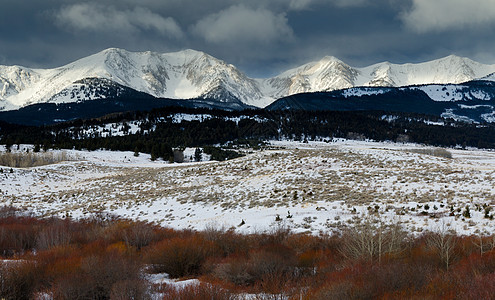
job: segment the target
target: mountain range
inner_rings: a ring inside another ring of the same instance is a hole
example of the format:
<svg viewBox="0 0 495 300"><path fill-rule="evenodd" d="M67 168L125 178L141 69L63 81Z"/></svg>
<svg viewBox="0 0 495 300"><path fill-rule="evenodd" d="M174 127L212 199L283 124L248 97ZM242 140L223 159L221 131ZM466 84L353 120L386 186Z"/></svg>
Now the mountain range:
<svg viewBox="0 0 495 300"><path fill-rule="evenodd" d="M388 90L378 89L374 87L398 88L410 87L416 90L420 90L435 101L490 100L492 95L480 89L476 92L466 91L469 87L461 84L474 80L495 81L495 65L482 64L469 59L451 55L444 58L417 64L395 64L384 62L361 68L352 67L332 56L291 69L271 78L250 78L234 66L202 52L191 50L169 53L143 52L131 52L121 49L111 48L60 67L51 69L36 69L18 66L0 66L0 111L15 110L33 104L50 103L55 104L81 102L90 100L110 98L131 93L141 93L156 98L179 99L206 99L212 103L263 108L284 97L302 93L345 91L342 96L359 96L380 94Z"/></svg>

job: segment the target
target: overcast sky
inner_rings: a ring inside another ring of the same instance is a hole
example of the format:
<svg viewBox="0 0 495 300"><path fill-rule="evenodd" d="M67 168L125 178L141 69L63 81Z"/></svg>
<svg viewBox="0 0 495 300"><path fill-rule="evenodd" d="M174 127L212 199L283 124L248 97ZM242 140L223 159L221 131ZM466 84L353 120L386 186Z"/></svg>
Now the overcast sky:
<svg viewBox="0 0 495 300"><path fill-rule="evenodd" d="M47 68L59 66L110 47L123 48L132 51L145 51L170 52L189 48L203 51L236 66L249 75L255 77L265 77L276 74L282 70L330 55L335 56L352 66L359 67L385 61L396 63L417 62L439 58L452 54L469 57L480 62L495 64L495 0L245 0L102 0L96 1L48 0L1 0L0 11L0 64Z"/></svg>

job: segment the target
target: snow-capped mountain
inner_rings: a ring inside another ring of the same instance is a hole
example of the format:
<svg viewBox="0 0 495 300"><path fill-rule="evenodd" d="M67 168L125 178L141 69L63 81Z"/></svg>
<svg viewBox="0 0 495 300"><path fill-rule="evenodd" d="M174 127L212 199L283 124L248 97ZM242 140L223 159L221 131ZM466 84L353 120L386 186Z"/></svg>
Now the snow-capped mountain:
<svg viewBox="0 0 495 300"><path fill-rule="evenodd" d="M247 104L252 104L263 97L256 82L246 76L235 67L202 52L191 50L163 54L152 52L135 53L120 49L111 48L61 67L47 70L18 67L0 67L0 109L5 110L18 108L31 104L47 102L54 103L64 103L95 99L104 95L87 90L109 89L105 84L113 82L120 85L161 98L186 99L207 96L211 98L229 95ZM95 78L104 79L95 86L95 81L84 81L89 78Z"/></svg>
<svg viewBox="0 0 495 300"><path fill-rule="evenodd" d="M294 69L289 70L275 77L259 81L265 93L269 96L274 98L278 98L294 94L306 92L327 91L349 88L355 86L356 79L359 75L359 70L351 67L339 60L330 56L328 56L317 62L309 63Z"/></svg>
<svg viewBox="0 0 495 300"><path fill-rule="evenodd" d="M181 99L204 98L224 103L235 102L263 108L279 98L304 92L332 91L362 86L367 87L387 86L392 87L427 84L456 84L476 79L495 80L495 65L484 65L465 58L453 56L418 64L393 64L386 62L362 68L354 68L333 57L327 57L284 72L272 78L262 79L250 78L233 66L202 52L187 50L171 53L141 52L131 52L121 49L111 48L61 67L50 69L33 69L17 66L0 66L0 110L11 110L37 103L67 103L112 97L123 93L126 88L161 98ZM452 100L448 94L440 100Z"/></svg>
<svg viewBox="0 0 495 300"><path fill-rule="evenodd" d="M394 64L386 62L362 68L354 68L333 57L326 57L319 61L309 63L297 68L289 70L275 77L260 81L266 94L274 98L279 98L302 92L315 92L339 90L354 87L399 87L415 85L436 84L456 84L484 77L488 80L495 80L495 65L484 65L466 58L452 55L444 58L417 64ZM491 74L491 77L486 77Z"/></svg>

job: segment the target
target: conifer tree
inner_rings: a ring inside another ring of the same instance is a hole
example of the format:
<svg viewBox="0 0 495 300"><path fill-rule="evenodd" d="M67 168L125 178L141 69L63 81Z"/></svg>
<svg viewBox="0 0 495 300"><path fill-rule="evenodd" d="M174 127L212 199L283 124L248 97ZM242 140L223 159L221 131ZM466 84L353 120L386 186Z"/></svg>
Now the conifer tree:
<svg viewBox="0 0 495 300"><path fill-rule="evenodd" d="M202 150L200 148L196 148L195 150L194 157L195 161L197 162L201 161L202 157Z"/></svg>

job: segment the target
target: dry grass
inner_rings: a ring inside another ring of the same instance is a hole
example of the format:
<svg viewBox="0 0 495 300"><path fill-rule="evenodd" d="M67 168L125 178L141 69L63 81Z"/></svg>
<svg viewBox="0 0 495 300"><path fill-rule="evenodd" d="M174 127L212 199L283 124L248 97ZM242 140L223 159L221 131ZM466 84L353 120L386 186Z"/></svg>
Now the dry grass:
<svg viewBox="0 0 495 300"><path fill-rule="evenodd" d="M22 168L26 168L47 165L69 160L69 159L65 151L57 154L52 152L38 153L23 153L4 153L0 154L0 165L9 167Z"/></svg>

